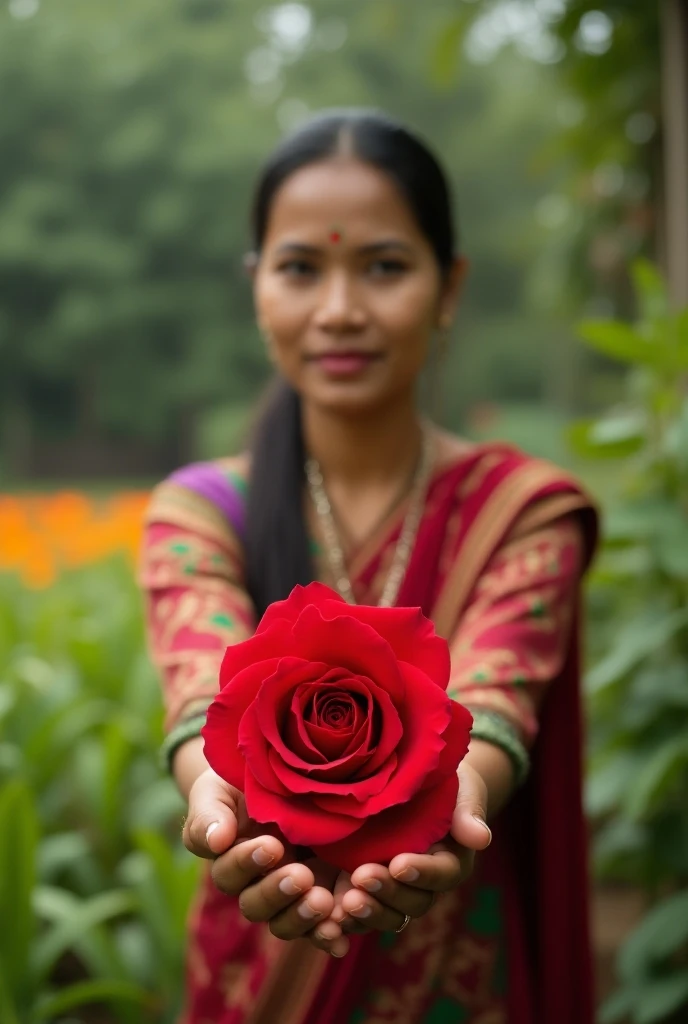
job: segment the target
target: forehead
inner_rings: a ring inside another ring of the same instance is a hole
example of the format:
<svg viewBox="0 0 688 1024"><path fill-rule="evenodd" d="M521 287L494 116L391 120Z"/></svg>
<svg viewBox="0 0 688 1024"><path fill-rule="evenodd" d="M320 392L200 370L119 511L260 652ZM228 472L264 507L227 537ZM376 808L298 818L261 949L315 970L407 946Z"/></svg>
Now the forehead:
<svg viewBox="0 0 688 1024"><path fill-rule="evenodd" d="M299 235L326 230L334 223L345 225L348 234L355 229L368 236L382 233L427 245L413 214L399 187L389 175L375 167L354 159L335 158L306 166L291 174L278 190L272 202L268 221L266 243L274 242L284 235L298 231Z"/></svg>

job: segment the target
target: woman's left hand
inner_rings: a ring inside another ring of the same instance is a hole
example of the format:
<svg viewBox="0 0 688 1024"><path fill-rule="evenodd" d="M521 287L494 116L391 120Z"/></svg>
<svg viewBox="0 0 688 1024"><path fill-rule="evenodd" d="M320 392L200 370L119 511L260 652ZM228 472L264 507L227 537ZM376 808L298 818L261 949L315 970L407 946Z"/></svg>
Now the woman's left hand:
<svg viewBox="0 0 688 1024"><path fill-rule="evenodd" d="M394 931L403 925L406 917L419 918L429 910L438 894L451 890L471 876L476 852L485 849L491 841L491 833L485 822L487 788L480 774L466 762L459 767L460 790L449 836L446 842L435 844L427 854L401 854L394 858L387 867L375 864L361 865L352 875L340 874L334 887L335 907L330 917L315 928L309 937L320 948L331 953L333 940L338 939L336 949L340 956L344 947L340 934L367 932L371 930Z"/></svg>

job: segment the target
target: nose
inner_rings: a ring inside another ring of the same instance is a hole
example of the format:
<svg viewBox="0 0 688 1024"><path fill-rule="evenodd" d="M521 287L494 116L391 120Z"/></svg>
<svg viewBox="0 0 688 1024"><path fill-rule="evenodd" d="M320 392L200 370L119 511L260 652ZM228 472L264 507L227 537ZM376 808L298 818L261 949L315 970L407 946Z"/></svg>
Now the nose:
<svg viewBox="0 0 688 1024"><path fill-rule="evenodd" d="M323 330L333 332L344 332L361 329L365 325L366 315L354 282L345 270L333 270L325 278L322 284L322 290L315 315L316 326Z"/></svg>

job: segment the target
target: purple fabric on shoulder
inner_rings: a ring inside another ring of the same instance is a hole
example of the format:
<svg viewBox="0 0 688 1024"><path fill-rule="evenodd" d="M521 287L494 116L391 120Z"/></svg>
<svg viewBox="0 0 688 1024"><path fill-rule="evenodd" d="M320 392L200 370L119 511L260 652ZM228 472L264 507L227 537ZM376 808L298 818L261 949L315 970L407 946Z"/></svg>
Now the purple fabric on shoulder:
<svg viewBox="0 0 688 1024"><path fill-rule="evenodd" d="M245 520L245 502L243 497L233 485L227 475L223 474L213 463L203 462L188 465L176 471L169 477L170 481L195 492L214 504L226 518L240 539L244 538Z"/></svg>

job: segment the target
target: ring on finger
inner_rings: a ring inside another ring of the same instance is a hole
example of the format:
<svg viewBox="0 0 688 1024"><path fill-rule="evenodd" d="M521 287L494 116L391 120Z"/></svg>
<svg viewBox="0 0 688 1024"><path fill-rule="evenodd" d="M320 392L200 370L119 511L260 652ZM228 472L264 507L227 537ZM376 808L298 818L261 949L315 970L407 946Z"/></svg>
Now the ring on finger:
<svg viewBox="0 0 688 1024"><path fill-rule="evenodd" d="M405 914L404 919L402 923L398 928L394 930L395 934L399 934L403 932L406 928L412 919L409 914Z"/></svg>

